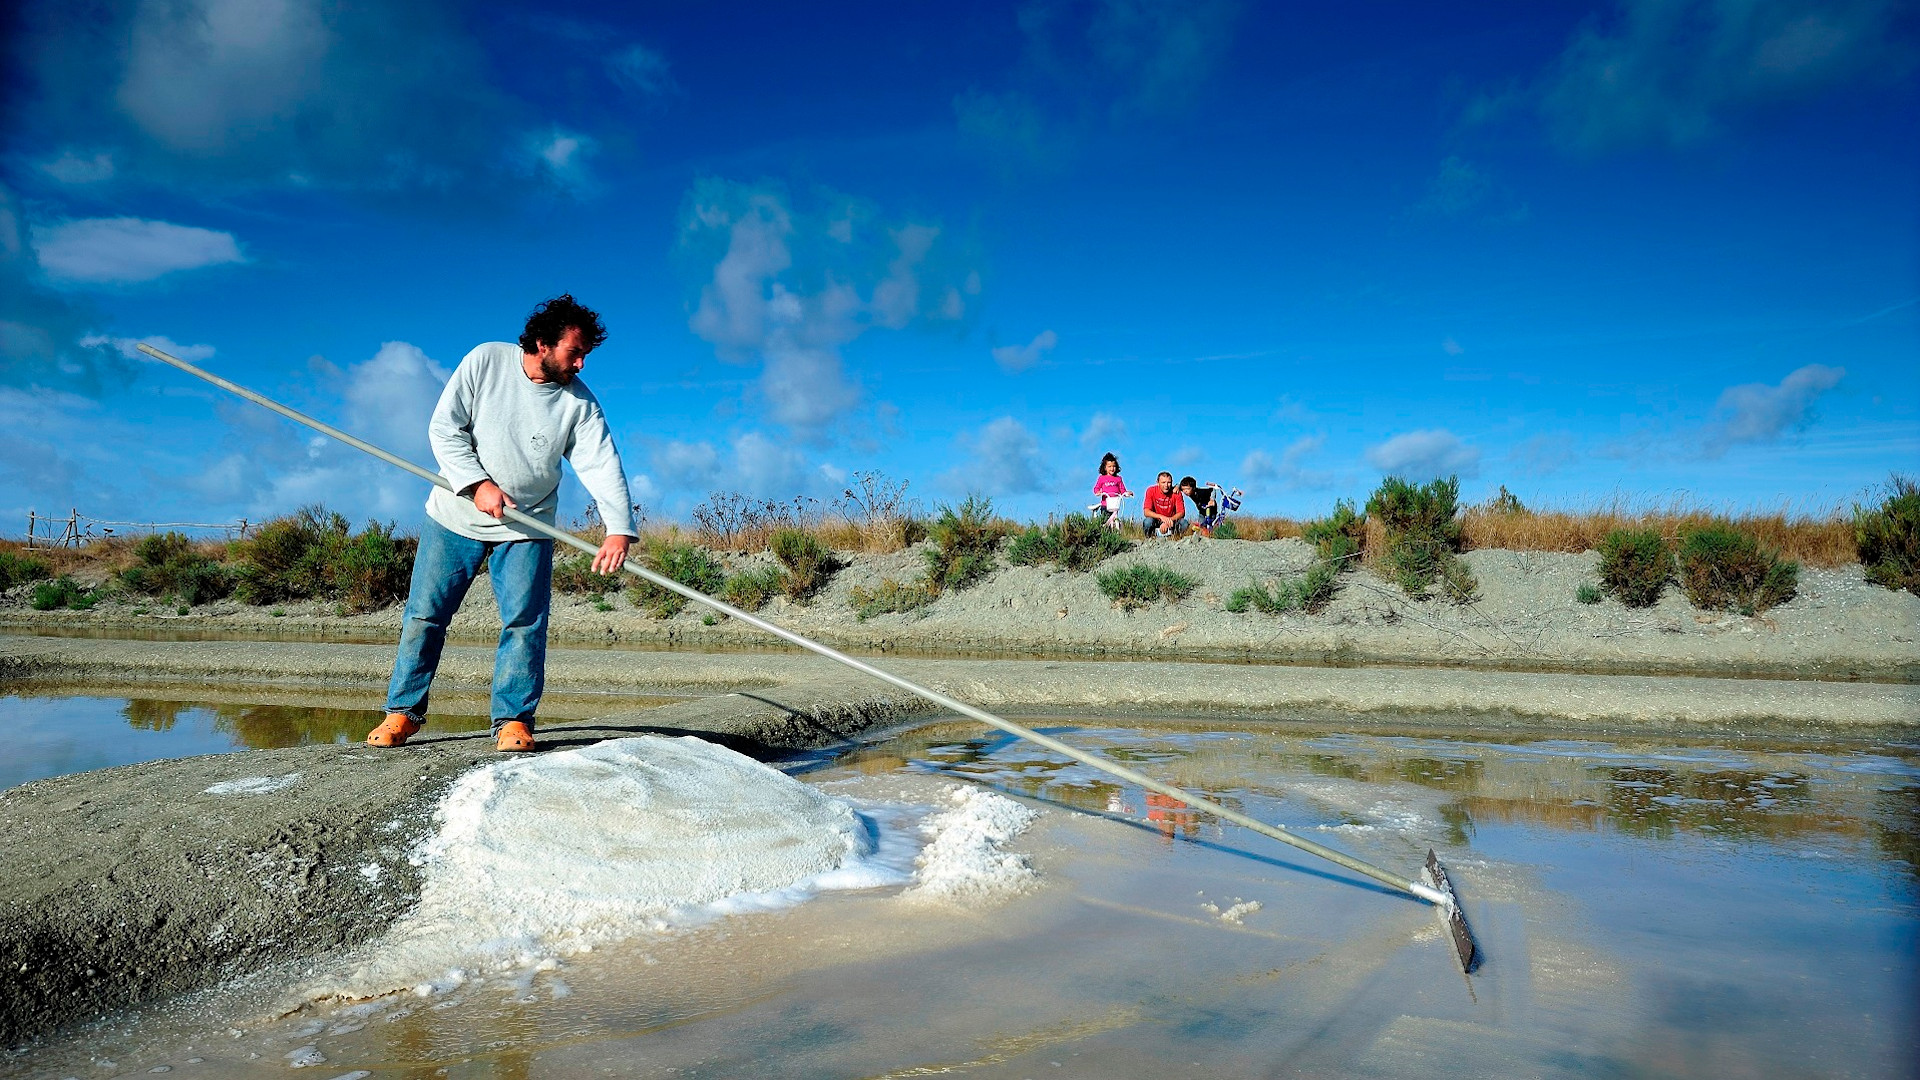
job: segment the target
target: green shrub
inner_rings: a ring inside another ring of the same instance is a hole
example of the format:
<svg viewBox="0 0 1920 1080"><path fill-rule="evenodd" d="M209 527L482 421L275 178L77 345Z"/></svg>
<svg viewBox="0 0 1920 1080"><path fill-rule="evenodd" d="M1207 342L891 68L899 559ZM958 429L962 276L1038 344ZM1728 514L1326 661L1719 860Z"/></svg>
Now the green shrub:
<svg viewBox="0 0 1920 1080"><path fill-rule="evenodd" d="M797 529L783 529L772 534L769 548L785 570L782 586L791 601L805 602L818 592L843 565L823 542L811 533Z"/></svg>
<svg viewBox="0 0 1920 1080"><path fill-rule="evenodd" d="M1045 527L1034 526L1013 537L1008 546L1008 560L1017 565L1037 565L1052 561L1070 571L1085 571L1114 556L1131 549L1134 544L1117 530L1108 528L1088 515L1075 513Z"/></svg>
<svg viewBox="0 0 1920 1080"><path fill-rule="evenodd" d="M1380 520L1386 537L1382 558L1389 576L1413 599L1424 599L1437 580L1447 577L1449 594L1458 594L1453 582L1462 573L1469 581L1472 574L1447 569L1460 547L1460 526L1456 519L1458 484L1456 476L1415 486L1397 477L1386 477L1367 502L1366 513Z"/></svg>
<svg viewBox="0 0 1920 1080"><path fill-rule="evenodd" d="M1236 524L1230 519L1223 519L1214 526L1213 535L1214 539L1238 539L1238 532Z"/></svg>
<svg viewBox="0 0 1920 1080"><path fill-rule="evenodd" d="M936 594L949 589L963 589L986 577L995 567L994 551L1009 530L993 518L991 500L977 496L970 496L958 506L942 505L928 532L933 545L924 553L927 565L925 580L928 590Z"/></svg>
<svg viewBox="0 0 1920 1080"><path fill-rule="evenodd" d="M1301 575L1280 581L1271 589L1256 581L1233 592L1225 605L1227 611L1239 613L1254 609L1266 614L1281 614L1297 610L1312 613L1322 610L1338 591L1338 571L1333 563L1318 562Z"/></svg>
<svg viewBox="0 0 1920 1080"><path fill-rule="evenodd" d="M1877 509L1854 508L1854 529L1857 552L1867 581L1895 590L1904 589L1920 596L1920 490L1913 481L1896 475L1890 479L1888 496Z"/></svg>
<svg viewBox="0 0 1920 1080"><path fill-rule="evenodd" d="M1599 572L1601 588L1628 607L1646 607L1654 605L1673 573L1674 558L1666 539L1655 529L1615 529L1604 536L1599 547Z"/></svg>
<svg viewBox="0 0 1920 1080"><path fill-rule="evenodd" d="M557 593L602 598L609 592L617 590L620 584L620 574L599 574L592 569L593 556L580 553L556 560L552 573L552 590Z"/></svg>
<svg viewBox="0 0 1920 1080"><path fill-rule="evenodd" d="M43 611L67 608L78 610L86 610L94 606L102 596L101 590L87 588L67 574L56 579L41 582L34 587L30 605L35 609Z"/></svg>
<svg viewBox="0 0 1920 1080"><path fill-rule="evenodd" d="M1302 539L1315 547L1320 558L1342 571L1353 568L1364 549L1366 525L1366 516L1356 513L1353 503L1340 499L1329 517L1308 522L1302 528Z"/></svg>
<svg viewBox="0 0 1920 1080"><path fill-rule="evenodd" d="M52 576L50 566L41 560L7 551L0 551L0 593L17 585L29 582L44 580Z"/></svg>
<svg viewBox="0 0 1920 1080"><path fill-rule="evenodd" d="M395 525L370 522L360 534L353 533L345 516L314 506L265 523L255 535L234 546L239 561L237 593L246 604L265 605L292 600L331 599L350 612L365 612L389 605L406 597L418 544L416 539L396 535Z"/></svg>
<svg viewBox="0 0 1920 1080"><path fill-rule="evenodd" d="M758 569L745 571L728 577L721 591L721 598L733 605L747 611L757 611L775 595L783 591L788 574L779 566L767 566Z"/></svg>
<svg viewBox="0 0 1920 1080"><path fill-rule="evenodd" d="M892 579L883 579L879 587L873 591L857 586L851 590L851 600L858 622L880 614L908 612L929 604L935 599L935 594L922 583L904 584Z"/></svg>
<svg viewBox="0 0 1920 1080"><path fill-rule="evenodd" d="M1679 579L1693 605L1706 610L1731 610L1752 616L1790 599L1795 595L1799 563L1781 559L1776 552L1763 548L1753 536L1721 522L1682 530L1678 554Z"/></svg>
<svg viewBox="0 0 1920 1080"><path fill-rule="evenodd" d="M1457 604L1471 603L1479 599L1479 582L1464 560L1449 554L1442 559L1439 583L1444 597L1451 602Z"/></svg>
<svg viewBox="0 0 1920 1080"><path fill-rule="evenodd" d="M1583 583L1576 588L1575 598L1577 602L1586 605L1592 605L1600 603L1604 597L1602 591L1598 586L1591 583Z"/></svg>
<svg viewBox="0 0 1920 1080"><path fill-rule="evenodd" d="M357 535L330 538L324 550L325 576L328 595L345 603L350 612L372 611L402 600L407 595L413 562L417 553L417 539L395 536L395 525L371 522Z"/></svg>
<svg viewBox="0 0 1920 1080"><path fill-rule="evenodd" d="M149 535L141 539L134 548L136 564L120 573L120 581L131 591L151 596L173 595L188 604L201 604L227 596L233 591L235 575L231 569L197 552L189 538L176 532Z"/></svg>
<svg viewBox="0 0 1920 1080"><path fill-rule="evenodd" d="M1197 581L1191 577L1163 567L1137 565L1099 573L1095 579L1103 593L1124 608L1144 607L1163 599L1169 602L1184 599L1197 585Z"/></svg>
<svg viewBox="0 0 1920 1080"><path fill-rule="evenodd" d="M651 570L674 581L709 595L719 592L725 587L725 576L721 565L707 549L690 543L655 542L649 544L642 562ZM645 608L657 618L669 618L682 611L688 601L679 595L646 581L640 581L630 587L628 595L634 604Z"/></svg>

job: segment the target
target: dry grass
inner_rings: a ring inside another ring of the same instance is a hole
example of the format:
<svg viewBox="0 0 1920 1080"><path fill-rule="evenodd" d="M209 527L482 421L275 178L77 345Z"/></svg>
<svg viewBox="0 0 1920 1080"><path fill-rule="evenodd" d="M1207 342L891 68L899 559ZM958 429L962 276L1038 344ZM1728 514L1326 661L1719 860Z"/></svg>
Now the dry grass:
<svg viewBox="0 0 1920 1080"><path fill-rule="evenodd" d="M1233 521L1237 539L1253 541L1263 541L1301 537L1305 522L1283 517L1259 517L1248 515L1232 515L1222 520Z"/></svg>
<svg viewBox="0 0 1920 1080"><path fill-rule="evenodd" d="M78 547L46 547L40 544L29 550L23 541L0 539L0 550L25 558L29 557L47 564L54 576L70 574L84 581L97 582L105 581L134 566L137 561L133 551L142 536L117 536L112 538L97 539ZM223 540L201 540L193 542L192 551L211 560L222 561L227 558L229 544Z"/></svg>
<svg viewBox="0 0 1920 1080"><path fill-rule="evenodd" d="M1816 567L1839 567L1858 561L1851 518L1837 508L1809 514L1786 508L1773 512L1735 511L1679 502L1659 507L1634 507L1619 501L1586 509L1525 511L1509 514L1478 507L1466 509L1460 521L1466 549L1501 549L1521 551L1580 552L1597 549L1605 534L1620 528L1652 528L1676 543L1681 529L1723 522L1751 535L1786 558ZM1369 523L1368 548L1375 547L1374 525Z"/></svg>

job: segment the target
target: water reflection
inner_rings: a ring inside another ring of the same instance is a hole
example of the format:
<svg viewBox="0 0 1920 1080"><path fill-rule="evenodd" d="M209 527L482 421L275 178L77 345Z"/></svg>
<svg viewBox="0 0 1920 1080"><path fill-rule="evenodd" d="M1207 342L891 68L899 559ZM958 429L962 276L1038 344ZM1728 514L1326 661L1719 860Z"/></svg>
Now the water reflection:
<svg viewBox="0 0 1920 1080"><path fill-rule="evenodd" d="M120 712L132 729L157 733L170 731L185 717L206 717L212 730L230 736L241 748L258 749L362 741L381 718L375 710L364 708L332 708L282 705L202 704L129 698ZM433 725L441 731L470 731L487 729L487 717L436 715Z"/></svg>
<svg viewBox="0 0 1920 1080"><path fill-rule="evenodd" d="M1920 754L1910 745L1849 752L1752 743L1675 745L1557 740L1503 743L1402 736L1369 736L1280 727L1230 731L1161 727L1130 729L1054 724L1044 731L1241 810L1248 799L1279 806L1305 781L1318 778L1375 786L1407 785L1448 796L1435 808L1449 843L1469 848L1481 826L1527 824L1567 831L1606 831L1659 842L1689 835L1739 841L1841 841L1876 850L1920 878ZM903 762L973 778L1020 794L1093 811L1143 817L1166 837L1191 837L1208 817L1165 797L1132 789L1093 770L1007 735L956 722L919 729L841 761L854 769L884 771ZM1366 819L1352 808L1322 807L1318 823L1363 825Z"/></svg>

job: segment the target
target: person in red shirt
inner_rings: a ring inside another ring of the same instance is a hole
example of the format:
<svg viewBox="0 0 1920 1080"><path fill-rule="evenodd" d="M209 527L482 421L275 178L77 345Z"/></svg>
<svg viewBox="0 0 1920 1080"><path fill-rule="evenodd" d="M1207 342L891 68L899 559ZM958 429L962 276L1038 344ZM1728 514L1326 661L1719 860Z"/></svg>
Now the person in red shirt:
<svg viewBox="0 0 1920 1080"><path fill-rule="evenodd" d="M1187 529L1185 504L1181 494L1175 490L1171 473L1159 472L1157 485L1146 492L1143 501L1144 520L1143 527L1149 537L1158 536L1180 537Z"/></svg>

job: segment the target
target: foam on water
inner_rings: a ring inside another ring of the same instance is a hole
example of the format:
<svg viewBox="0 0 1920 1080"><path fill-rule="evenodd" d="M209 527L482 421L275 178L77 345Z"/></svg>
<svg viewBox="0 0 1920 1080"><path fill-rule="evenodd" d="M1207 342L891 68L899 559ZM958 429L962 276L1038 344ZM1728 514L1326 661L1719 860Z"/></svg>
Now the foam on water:
<svg viewBox="0 0 1920 1080"><path fill-rule="evenodd" d="M943 896L992 894L1032 871L997 847L1024 829L1033 812L1000 795L956 788L956 808L929 820L924 854L914 828L925 809L873 806L870 815L757 761L697 738L644 736L502 762L469 772L452 787L436 812L437 830L412 854L424 877L419 903L382 939L301 992L302 1000L370 998L406 989L425 996L489 975L551 969L553 959L641 933L694 925L719 917L793 906L824 890L908 885Z"/></svg>

